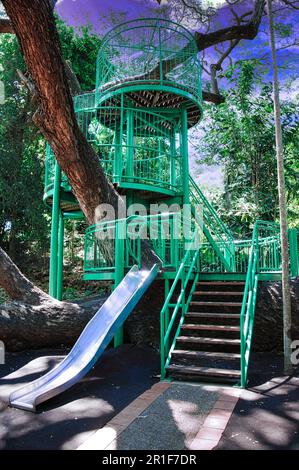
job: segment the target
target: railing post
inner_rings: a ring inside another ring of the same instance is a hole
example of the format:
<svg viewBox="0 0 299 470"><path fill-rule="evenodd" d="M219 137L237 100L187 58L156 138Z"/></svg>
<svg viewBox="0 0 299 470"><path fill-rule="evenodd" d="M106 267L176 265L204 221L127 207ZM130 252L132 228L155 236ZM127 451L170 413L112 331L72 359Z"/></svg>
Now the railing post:
<svg viewBox="0 0 299 470"><path fill-rule="evenodd" d="M256 249L257 255L256 270L257 274L260 270L260 257L259 240L259 231L258 226L256 226L256 230L254 244L255 242L255 248L253 245L253 250Z"/></svg>
<svg viewBox="0 0 299 470"><path fill-rule="evenodd" d="M172 190L177 184L176 177L176 137L174 129L173 129L170 136L170 182Z"/></svg>
<svg viewBox="0 0 299 470"><path fill-rule="evenodd" d="M294 229L289 229L288 233L289 237L290 262L290 273L292 277L295 277L299 275L299 260L298 241L297 230L293 228Z"/></svg>
<svg viewBox="0 0 299 470"><path fill-rule="evenodd" d="M174 213L172 219L172 224L173 232L170 236L171 252L171 264L177 269L178 269L179 263L179 228L180 230L179 223L179 219L181 215L180 213Z"/></svg>
<svg viewBox="0 0 299 470"><path fill-rule="evenodd" d="M240 321L240 348L241 362L240 366L241 372L241 386L243 389L246 385L246 372L245 351L245 347L244 326L244 316L245 312L241 312Z"/></svg>
<svg viewBox="0 0 299 470"><path fill-rule="evenodd" d="M113 170L114 176L113 174L113 179L115 183L117 183L121 182L122 168L122 135L121 130L122 129L118 128L115 130L114 143L114 153Z"/></svg>
<svg viewBox="0 0 299 470"><path fill-rule="evenodd" d="M165 336L165 332L167 331L169 323L169 307L168 305L165 311L164 326L164 338ZM165 282L165 299L166 299L169 293L169 279L166 279ZM168 356L169 348L169 337L168 337L164 344L164 349L166 352L166 357Z"/></svg>
<svg viewBox="0 0 299 470"><path fill-rule="evenodd" d="M133 178L134 160L134 122L133 110L131 109L127 109L126 115L127 125L127 163L126 174L127 178Z"/></svg>
<svg viewBox="0 0 299 470"><path fill-rule="evenodd" d="M183 200L183 204L190 204L189 189L189 175L188 152L188 124L187 109L183 108L181 112L181 146L182 168L182 180Z"/></svg>
<svg viewBox="0 0 299 470"><path fill-rule="evenodd" d="M160 313L160 359L161 375L161 379L162 381L165 377L166 373L165 368L165 356L166 358L165 350L165 346L164 342L165 338L165 322L163 308Z"/></svg>
<svg viewBox="0 0 299 470"><path fill-rule="evenodd" d="M126 225L126 219L120 219L115 221L115 256L114 260L115 268L115 278L114 287L115 289L122 280L124 276L124 245L125 239L124 232ZM123 327L119 328L119 329L114 337L114 347L117 347L123 344Z"/></svg>

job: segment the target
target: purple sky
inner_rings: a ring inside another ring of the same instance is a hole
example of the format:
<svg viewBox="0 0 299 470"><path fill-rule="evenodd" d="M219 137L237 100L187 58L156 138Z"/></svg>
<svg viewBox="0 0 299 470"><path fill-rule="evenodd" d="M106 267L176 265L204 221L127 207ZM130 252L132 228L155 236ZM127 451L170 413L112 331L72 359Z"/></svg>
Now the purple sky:
<svg viewBox="0 0 299 470"><path fill-rule="evenodd" d="M101 35L111 29L111 26L123 21L148 16L160 17L163 11L156 0L58 0L56 7L58 14L69 24L75 27L88 24L92 26L94 30ZM256 39L252 41L242 41L232 54L233 59L245 58L264 57L266 71L270 70L269 64L270 54L268 43L267 27L268 25L267 18L264 18L260 32ZM299 76L299 50L298 46L286 48L278 51L278 58L280 65L284 66L280 73L280 78L283 83L291 77ZM294 35L299 36L299 12L294 10L291 14L289 9L288 11L281 10L277 16L276 21L285 24L283 26L292 25ZM212 29L218 29L221 27L225 27L233 23L232 13L226 8L219 8L218 13L212 23ZM248 10L252 6L253 0L244 0L236 10L241 13ZM215 53L213 49L209 49L206 54L208 64L215 57ZM285 46L287 42L290 43L291 39L278 39L278 46ZM268 79L272 73L269 72Z"/></svg>

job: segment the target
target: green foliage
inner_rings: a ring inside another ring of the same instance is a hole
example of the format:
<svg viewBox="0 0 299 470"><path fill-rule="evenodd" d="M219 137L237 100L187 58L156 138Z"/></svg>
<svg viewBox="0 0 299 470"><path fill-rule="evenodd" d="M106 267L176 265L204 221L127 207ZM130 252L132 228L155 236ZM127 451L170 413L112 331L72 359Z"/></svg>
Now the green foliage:
<svg viewBox="0 0 299 470"><path fill-rule="evenodd" d="M256 61L243 61L230 70L226 77L228 84L225 103L217 107L213 106L207 106L203 123L204 136L201 141L199 150L201 157L198 163L212 165L218 164L222 166L224 174L224 186L223 191L212 194L213 201L226 222L237 233L248 236L255 220L260 219L272 221L278 220L278 204L277 181L275 147L275 131L273 113L272 90L271 83L263 81L258 69ZM291 225L297 225L299 221L297 206L299 190L299 168L298 164L299 138L298 99L293 101L283 101L281 107L286 179L286 184L288 192L289 212Z"/></svg>
<svg viewBox="0 0 299 470"><path fill-rule="evenodd" d="M48 222L41 196L43 189L43 169L44 141L32 124L30 100L27 91L20 85L17 70L25 71L25 66L15 37L10 35L1 35L0 40L0 62L2 66L0 73L0 80L5 84L5 103L0 106L0 242L9 252L11 256L15 257L17 253L26 251L29 243L33 243L33 251L44 248L47 244L47 238Z"/></svg>
<svg viewBox="0 0 299 470"><path fill-rule="evenodd" d="M97 54L101 43L101 41L99 37L91 33L91 28L87 26L81 28L77 30L65 24L62 20L57 17L56 24L60 39L62 54L65 60L69 60L73 70L77 77L83 91L88 91L94 89L95 85L96 63Z"/></svg>

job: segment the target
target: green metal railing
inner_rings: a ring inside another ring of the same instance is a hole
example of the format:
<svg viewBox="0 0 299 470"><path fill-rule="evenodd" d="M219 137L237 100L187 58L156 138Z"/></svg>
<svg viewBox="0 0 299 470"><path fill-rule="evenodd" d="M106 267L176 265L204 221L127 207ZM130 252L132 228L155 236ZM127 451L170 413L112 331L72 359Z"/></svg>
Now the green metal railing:
<svg viewBox="0 0 299 470"><path fill-rule="evenodd" d="M161 368L161 379L165 379L166 369L170 362L172 352L175 346L176 339L180 331L181 325L183 324L185 315L188 309L199 275L200 268L199 263L199 250L192 246L199 232L195 231L192 238L191 247L185 251L185 254L181 262L175 278L169 290L169 283L167 286L166 299L160 313L160 346ZM175 296L175 301L172 300Z"/></svg>
<svg viewBox="0 0 299 470"><path fill-rule="evenodd" d="M46 150L45 171L45 182L44 191L45 197L52 190L54 189L55 173L55 166L56 160L53 152L49 144L47 142L46 146ZM71 192L71 188L68 182L66 175L62 171L61 176L60 185L63 190L67 192Z"/></svg>
<svg viewBox="0 0 299 470"><path fill-rule="evenodd" d="M280 258L280 243L278 237L267 237L263 238L259 237L259 247L261 258L261 262L263 262L265 266L263 273L277 271L277 264ZM209 243L202 243L200 253L201 266L202 272L216 272L221 273L225 272L225 265L213 248ZM252 240L234 240L235 268L235 273L247 273L251 247L252 243ZM223 247L221 251L225 251Z"/></svg>
<svg viewBox="0 0 299 470"><path fill-rule="evenodd" d="M193 213L199 224L200 225L205 236L220 261L223 271L235 271L235 245L233 236L229 230L222 221L213 207L206 198L191 176L189 176L190 199L193 206Z"/></svg>
<svg viewBox="0 0 299 470"><path fill-rule="evenodd" d="M249 359L251 347L253 330L255 309L257 296L258 277L259 273L270 272L281 272L281 248L279 226L271 222L257 221L254 226L251 243L248 264L246 280L240 316L240 334L241 344L240 348L241 360L241 386L245 387L247 382Z"/></svg>
<svg viewBox="0 0 299 470"><path fill-rule="evenodd" d="M151 190L168 194L182 193L182 151L180 143L180 111L167 112L162 109L158 111L139 109L128 106L103 106L98 109L88 108L92 105L93 95L86 94L75 98L75 107L80 128L97 153L100 162L108 178L113 182L123 187L144 190ZM47 145L46 158L45 187L45 195L52 189L54 181L54 175L55 157L49 145ZM66 177L63 173L61 185L66 192L71 190Z"/></svg>
<svg viewBox="0 0 299 470"><path fill-rule="evenodd" d="M294 277L299 276L299 231L295 228L290 228L288 232L289 238L290 260L290 273L292 277Z"/></svg>
<svg viewBox="0 0 299 470"><path fill-rule="evenodd" d="M114 274L119 269L123 271L128 270L133 264L142 265L142 240L146 240L161 260L163 269L164 268L177 270L181 260L184 255L186 240L185 233L193 233L194 225L190 224L183 220L181 212L175 213L166 213L154 215L134 215L124 219L119 219L102 222L87 228L85 234L84 261L84 271L89 273L96 272L110 272ZM118 252L122 254L122 257L117 256Z"/></svg>

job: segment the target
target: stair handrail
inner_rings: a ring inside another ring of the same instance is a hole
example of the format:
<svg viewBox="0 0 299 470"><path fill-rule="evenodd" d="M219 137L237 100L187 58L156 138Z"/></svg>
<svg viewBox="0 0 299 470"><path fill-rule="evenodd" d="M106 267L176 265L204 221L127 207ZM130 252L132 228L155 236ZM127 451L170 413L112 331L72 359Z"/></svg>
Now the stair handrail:
<svg viewBox="0 0 299 470"><path fill-rule="evenodd" d="M195 230L190 243L191 246L186 251L173 282L160 313L160 346L161 368L161 379L165 378L166 373L166 369L170 362L173 349L182 324L183 324L185 315L188 309L199 275L199 250L192 247L199 233ZM172 339L171 345L169 345L171 331L178 316L180 310L180 317L177 328ZM181 285L181 289L175 303L170 303L175 291L180 281ZM188 284L192 277L192 274L194 274L193 282L190 289L189 295L186 300L186 291ZM169 316L169 308L174 308L170 319ZM192 256L191 261L190 260L190 255ZM192 257L193 250L194 252Z"/></svg>
<svg viewBox="0 0 299 470"><path fill-rule="evenodd" d="M222 232L226 234L227 235L227 239L233 242L234 238L231 232L228 227L227 227L219 216L214 208L210 203L201 190L194 180L190 174L189 176L189 180L191 188L195 191L204 205L213 216L217 223L221 228Z"/></svg>
<svg viewBox="0 0 299 470"><path fill-rule="evenodd" d="M280 240L279 230L279 226L272 222L258 220L255 222L252 235L246 279L240 315L240 341L241 369L241 387L245 387L247 382L249 361L252 341L254 319L257 296L258 276L260 272L268 272L264 267L260 268L260 249L259 230L262 229L267 230L276 231L276 235L271 236L263 239L271 242ZM278 271L277 259L273 268Z"/></svg>

